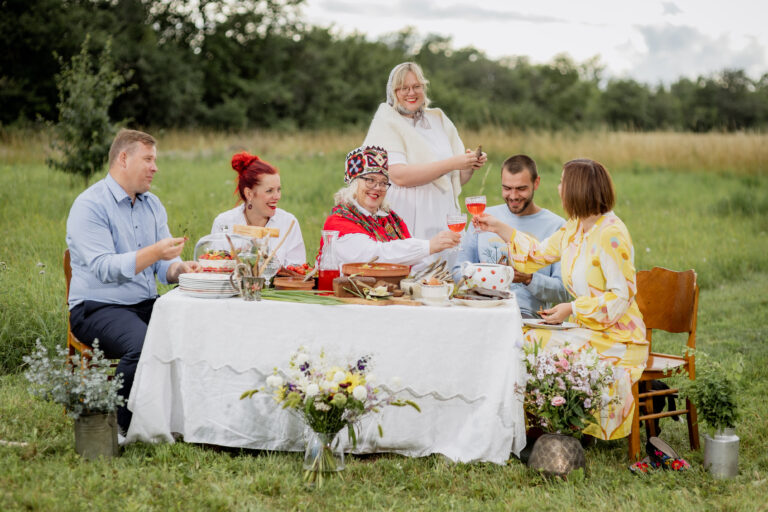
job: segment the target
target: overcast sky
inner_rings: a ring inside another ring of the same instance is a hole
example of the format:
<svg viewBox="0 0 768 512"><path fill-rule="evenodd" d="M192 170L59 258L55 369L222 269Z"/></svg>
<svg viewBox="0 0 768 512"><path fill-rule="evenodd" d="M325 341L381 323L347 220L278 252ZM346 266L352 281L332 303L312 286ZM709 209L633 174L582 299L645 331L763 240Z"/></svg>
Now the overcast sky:
<svg viewBox="0 0 768 512"><path fill-rule="evenodd" d="M455 48L474 46L493 58L505 56L527 56L535 63L546 63L558 54L565 52L580 63L598 54L608 76L629 77L645 83L672 82L683 76L693 78L725 69L744 69L754 79L768 72L768 0L669 0L665 1L545 0L520 2L499 0L307 0L303 8L304 20L312 24L332 28L341 35L358 31L372 39L413 25L420 35L435 33L451 37Z"/></svg>

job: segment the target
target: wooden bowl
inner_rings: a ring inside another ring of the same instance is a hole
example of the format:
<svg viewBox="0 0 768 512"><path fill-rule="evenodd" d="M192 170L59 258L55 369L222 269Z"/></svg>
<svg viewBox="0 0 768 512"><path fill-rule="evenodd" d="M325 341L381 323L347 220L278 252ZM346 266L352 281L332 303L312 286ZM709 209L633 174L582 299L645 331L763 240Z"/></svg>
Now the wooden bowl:
<svg viewBox="0 0 768 512"><path fill-rule="evenodd" d="M303 277L275 277L272 282L276 290L310 290L314 288L315 282L314 278L313 278L305 282Z"/></svg>
<svg viewBox="0 0 768 512"><path fill-rule="evenodd" d="M383 263L350 263L342 265L342 272L345 276L356 275L371 277L398 285L410 272L410 266L401 264Z"/></svg>

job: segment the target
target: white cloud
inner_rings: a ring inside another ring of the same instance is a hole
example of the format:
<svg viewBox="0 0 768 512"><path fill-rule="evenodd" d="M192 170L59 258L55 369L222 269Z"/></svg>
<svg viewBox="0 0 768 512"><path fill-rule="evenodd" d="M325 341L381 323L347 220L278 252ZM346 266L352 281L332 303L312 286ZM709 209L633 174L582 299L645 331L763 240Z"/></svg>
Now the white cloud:
<svg viewBox="0 0 768 512"><path fill-rule="evenodd" d="M670 15L674 16L675 15L684 12L673 2L662 2L663 11L663 15Z"/></svg>
<svg viewBox="0 0 768 512"><path fill-rule="evenodd" d="M346 0L326 0L322 6L329 12L349 14L354 13L372 15L379 17L409 17L418 20L457 20L469 22L506 21L520 21L536 23L553 23L566 22L566 19L545 15L530 14L502 9L489 9L483 5L492 5L485 2L482 5L478 3L460 2L449 3L445 2L404 0L383 3Z"/></svg>
<svg viewBox="0 0 768 512"><path fill-rule="evenodd" d="M724 69L742 69L755 79L767 70L768 61L765 48L754 38L747 38L745 45L739 47L730 35L724 34L713 36L703 33L691 26L667 25L647 25L635 27L642 37L644 49L623 47L629 51L628 60L632 65L627 74L641 81L654 83L659 81L672 82L683 76L694 78L700 75L708 75Z"/></svg>
<svg viewBox="0 0 768 512"><path fill-rule="evenodd" d="M336 34L361 33L372 39L412 26L423 36L431 33L449 37L456 49L472 45L493 58L508 56L527 56L535 63L550 62L555 55L566 52L580 63L598 54L608 76L627 76L646 83L676 81L681 75L693 78L699 75L708 75L727 68L743 69L755 79L768 71L768 36L764 20L768 18L768 5L754 0L729 0L725 8L721 0L645 0L632 2L552 0L535 3L522 3L499 0L307 0L302 8L309 23L332 27Z"/></svg>

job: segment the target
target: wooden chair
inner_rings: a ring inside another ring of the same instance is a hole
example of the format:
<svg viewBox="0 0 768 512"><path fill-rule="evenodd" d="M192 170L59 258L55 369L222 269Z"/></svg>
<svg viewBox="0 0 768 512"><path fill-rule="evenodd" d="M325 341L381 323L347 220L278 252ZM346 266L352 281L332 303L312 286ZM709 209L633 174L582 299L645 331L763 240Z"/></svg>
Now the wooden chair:
<svg viewBox="0 0 768 512"><path fill-rule="evenodd" d="M83 361L89 361L92 347L78 340L71 330L69 312L67 309L67 347L70 361L77 351L81 353ZM72 275L70 252L68 248L64 253L63 260L63 266L66 284L66 297L65 304L68 304L68 300L70 288L70 284ZM117 362L113 361L110 367L117 368Z"/></svg>
<svg viewBox="0 0 768 512"><path fill-rule="evenodd" d="M658 329L673 333L687 333L687 348L683 356L655 353L649 345L650 352L646 367L639 382L634 384L632 391L635 402L635 409L629 443L629 452L630 460L640 459L640 422L645 421L647 436L656 435L654 420L658 418L680 415L686 416L691 449L699 449L699 437L695 405L686 399L684 409L654 413L653 408L653 398L657 396L670 395L679 392L676 388L654 391L650 390L650 381L665 379L685 372L691 380L695 379L695 358L694 354L699 290L694 270L678 272L656 267L648 271L637 272L637 290L636 299L647 329L646 339L651 343L653 330ZM642 399L645 407L645 413L641 415L639 406Z"/></svg>

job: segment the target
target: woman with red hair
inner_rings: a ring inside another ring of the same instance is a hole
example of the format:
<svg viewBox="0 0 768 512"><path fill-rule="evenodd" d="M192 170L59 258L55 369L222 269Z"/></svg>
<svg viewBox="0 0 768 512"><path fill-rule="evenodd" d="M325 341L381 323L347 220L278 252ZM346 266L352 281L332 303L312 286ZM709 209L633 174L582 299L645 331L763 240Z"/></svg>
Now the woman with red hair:
<svg viewBox="0 0 768 512"><path fill-rule="evenodd" d="M243 203L217 216L212 227L212 234L237 225L242 225L277 228L284 236L293 220L295 225L275 256L282 265L298 265L306 262L306 252L298 220L290 213L276 206L281 197L280 175L275 167L257 156L244 152L233 155L231 165L237 174L236 189ZM270 249L276 245L279 238L269 238Z"/></svg>

